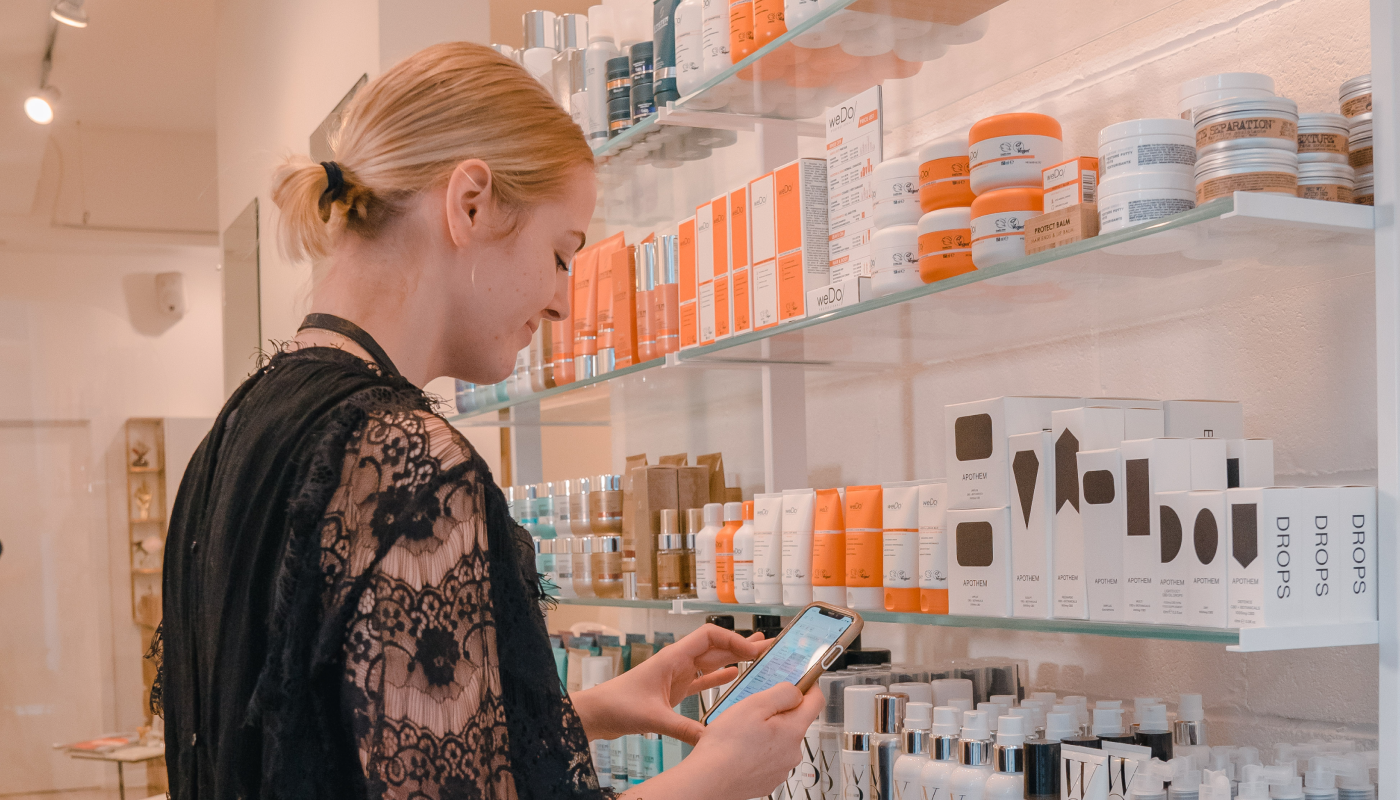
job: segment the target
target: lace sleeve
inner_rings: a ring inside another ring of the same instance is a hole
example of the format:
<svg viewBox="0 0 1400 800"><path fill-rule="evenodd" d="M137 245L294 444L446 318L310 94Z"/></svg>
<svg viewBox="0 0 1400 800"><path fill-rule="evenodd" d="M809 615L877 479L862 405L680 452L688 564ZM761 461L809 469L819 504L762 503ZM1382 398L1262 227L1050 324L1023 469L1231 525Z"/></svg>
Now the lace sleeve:
<svg viewBox="0 0 1400 800"><path fill-rule="evenodd" d="M346 633L341 705L364 771L366 796L376 798L513 798L491 602L482 476L473 471L471 447L440 418L420 411L372 416L348 449L342 482L323 519L322 552L328 602L332 605L354 590L360 595ZM380 556L380 541L395 540ZM396 536L385 536L386 529L401 526Z"/></svg>

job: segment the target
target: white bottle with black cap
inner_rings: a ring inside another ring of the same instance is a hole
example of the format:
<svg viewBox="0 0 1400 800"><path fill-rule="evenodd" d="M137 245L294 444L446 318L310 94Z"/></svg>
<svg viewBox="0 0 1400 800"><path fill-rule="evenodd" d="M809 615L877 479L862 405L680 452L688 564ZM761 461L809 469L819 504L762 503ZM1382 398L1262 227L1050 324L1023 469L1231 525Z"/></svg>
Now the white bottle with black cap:
<svg viewBox="0 0 1400 800"><path fill-rule="evenodd" d="M554 12L543 10L532 10L523 14L523 31L524 47L521 53L521 62L528 72L549 89L551 82L552 62L558 51L556 16Z"/></svg>
<svg viewBox="0 0 1400 800"><path fill-rule="evenodd" d="M933 798L945 798L952 773L958 766L959 710L951 706L939 706L934 708L929 740L929 762L923 765L919 778L919 785L922 791L922 797Z"/></svg>
<svg viewBox="0 0 1400 800"><path fill-rule="evenodd" d="M1025 794L1024 755L1023 747L1026 737L1024 731L1024 718L1017 716L1004 716L998 722L997 743L993 748L993 761L994 773L986 779L983 797L987 800L1022 800Z"/></svg>
<svg viewBox="0 0 1400 800"><path fill-rule="evenodd" d="M842 735L841 768L841 797L853 800L873 800L876 781L874 776L875 768L872 746L875 732L877 696L885 693L885 686L848 686L844 692L844 709L845 729Z"/></svg>
<svg viewBox="0 0 1400 800"><path fill-rule="evenodd" d="M905 708L902 738L902 751L895 764L893 772L894 798L898 800L917 800L922 797L919 780L923 768L930 763L929 756L933 707L931 703L914 701L907 704Z"/></svg>
<svg viewBox="0 0 1400 800"><path fill-rule="evenodd" d="M993 772L993 745L985 711L964 712L962 736L959 741L959 767L953 772L948 784L948 799L953 800L981 800L987 780Z"/></svg>
<svg viewBox="0 0 1400 800"><path fill-rule="evenodd" d="M1202 698L1201 694L1181 694L1179 698L1177 718L1173 724L1173 756L1195 756L1199 764L1204 765L1210 763L1210 748L1208 742Z"/></svg>
<svg viewBox="0 0 1400 800"><path fill-rule="evenodd" d="M894 771L897 760L902 753L902 724L907 701L907 694L886 692L876 696L876 721L875 734L871 738L871 750L875 765L873 797L879 800L895 800L894 787Z"/></svg>

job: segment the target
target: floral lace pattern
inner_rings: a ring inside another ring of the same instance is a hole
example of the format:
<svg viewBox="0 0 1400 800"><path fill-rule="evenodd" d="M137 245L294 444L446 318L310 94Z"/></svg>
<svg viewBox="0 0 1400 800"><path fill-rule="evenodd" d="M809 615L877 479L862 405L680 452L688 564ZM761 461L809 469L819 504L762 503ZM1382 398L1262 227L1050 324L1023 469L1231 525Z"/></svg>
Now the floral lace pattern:
<svg viewBox="0 0 1400 800"><path fill-rule="evenodd" d="M504 695L498 651L492 548L487 532L489 471L467 441L440 417L417 409L372 413L347 446L341 480L320 522L322 595L327 620L346 603L355 603L343 643L344 664L340 695L342 717L358 751L367 798L503 799L548 796L529 788L531 782L515 763L521 747L542 747L534 742L512 742L512 736L550 742L542 748L565 756L568 786L554 786L576 797L607 797L591 771L581 724L565 697L548 711L557 718L507 723L512 710ZM512 524L514 539L525 534Z"/></svg>

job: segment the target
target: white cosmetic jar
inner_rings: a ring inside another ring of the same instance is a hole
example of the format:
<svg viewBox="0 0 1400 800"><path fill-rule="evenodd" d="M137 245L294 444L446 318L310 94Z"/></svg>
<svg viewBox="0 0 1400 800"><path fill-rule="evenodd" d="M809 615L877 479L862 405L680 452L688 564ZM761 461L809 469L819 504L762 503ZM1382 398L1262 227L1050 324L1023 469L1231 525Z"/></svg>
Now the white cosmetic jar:
<svg viewBox="0 0 1400 800"><path fill-rule="evenodd" d="M1213 102L1234 98L1264 98L1274 96L1275 87L1273 79L1266 75L1255 73L1219 73L1187 81L1180 85L1178 111L1182 119L1191 120L1195 109Z"/></svg>
<svg viewBox="0 0 1400 800"><path fill-rule="evenodd" d="M904 157L885 161L875 167L873 174L874 182L874 226L879 229L895 226L916 224L922 213L919 203L919 165L916 157Z"/></svg>
<svg viewBox="0 0 1400 800"><path fill-rule="evenodd" d="M872 237L871 246L874 253L874 262L872 270L872 289L876 297L922 285L919 273L918 242L918 225L907 224L878 229Z"/></svg>
<svg viewBox="0 0 1400 800"><path fill-rule="evenodd" d="M1288 98L1273 97L1253 99L1228 99L1205 105L1196 109L1194 121L1197 158L1201 159L1219 152L1258 149L1275 149L1296 154L1298 145L1297 136L1298 115L1296 103Z"/></svg>
<svg viewBox="0 0 1400 800"><path fill-rule="evenodd" d="M1104 127L1099 133L1099 177L1102 182L1116 176L1147 173L1178 173L1189 177L1193 175L1196 158L1194 127L1189 120L1163 118L1131 120Z"/></svg>
<svg viewBox="0 0 1400 800"><path fill-rule="evenodd" d="M1195 208L1196 196L1193 176L1176 173L1157 172L1118 176L1100 183L1098 205L1101 234L1174 215Z"/></svg>

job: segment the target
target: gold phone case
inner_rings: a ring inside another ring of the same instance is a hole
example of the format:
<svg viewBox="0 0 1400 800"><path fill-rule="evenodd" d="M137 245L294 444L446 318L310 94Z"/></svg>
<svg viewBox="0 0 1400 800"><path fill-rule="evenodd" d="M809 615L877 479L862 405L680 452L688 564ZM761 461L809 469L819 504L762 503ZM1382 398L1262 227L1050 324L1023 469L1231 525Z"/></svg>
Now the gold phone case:
<svg viewBox="0 0 1400 800"><path fill-rule="evenodd" d="M788 634L792 624L813 608L821 608L837 612L852 619L852 624L833 645L829 647L827 653L797 681L796 686L804 694L814 685L820 676L846 649L859 635L863 626L863 618L855 611L818 601L809 604L796 614L765 653L746 670L738 676L722 696L715 701L714 706L705 716L703 721L707 726L716 710L722 707L727 696L739 686L743 678L763 661L781 639Z"/></svg>

